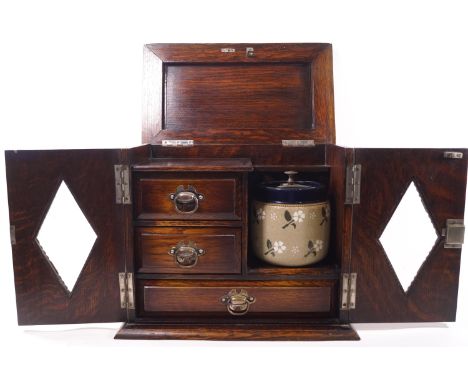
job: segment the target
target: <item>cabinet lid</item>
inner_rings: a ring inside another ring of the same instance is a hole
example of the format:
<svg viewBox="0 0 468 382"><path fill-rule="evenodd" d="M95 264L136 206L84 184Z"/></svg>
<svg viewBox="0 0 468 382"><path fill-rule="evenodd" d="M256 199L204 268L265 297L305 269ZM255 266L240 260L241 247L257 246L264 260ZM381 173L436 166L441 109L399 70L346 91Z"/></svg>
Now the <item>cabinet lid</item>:
<svg viewBox="0 0 468 382"><path fill-rule="evenodd" d="M335 139L333 93L332 50L331 44L317 43L302 43L298 44L152 44L144 46L143 143L161 144L163 140L193 140L193 144L225 143L230 144L281 144L283 140L313 140L317 143L334 143Z"/></svg>

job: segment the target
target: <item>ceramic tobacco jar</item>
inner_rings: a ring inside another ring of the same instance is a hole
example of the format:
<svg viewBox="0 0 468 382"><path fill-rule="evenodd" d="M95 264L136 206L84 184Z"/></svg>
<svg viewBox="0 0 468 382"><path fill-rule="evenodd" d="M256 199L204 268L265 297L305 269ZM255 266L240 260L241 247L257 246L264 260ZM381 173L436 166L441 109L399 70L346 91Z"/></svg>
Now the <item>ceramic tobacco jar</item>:
<svg viewBox="0 0 468 382"><path fill-rule="evenodd" d="M298 173L293 171L288 171L284 173L290 177L286 182L276 181L262 183L258 186L253 204L251 222L252 245L255 255L262 260L275 265L295 267L308 265L321 261L327 254L329 245L330 225L330 208L324 185L314 181L296 181L292 178Z"/></svg>

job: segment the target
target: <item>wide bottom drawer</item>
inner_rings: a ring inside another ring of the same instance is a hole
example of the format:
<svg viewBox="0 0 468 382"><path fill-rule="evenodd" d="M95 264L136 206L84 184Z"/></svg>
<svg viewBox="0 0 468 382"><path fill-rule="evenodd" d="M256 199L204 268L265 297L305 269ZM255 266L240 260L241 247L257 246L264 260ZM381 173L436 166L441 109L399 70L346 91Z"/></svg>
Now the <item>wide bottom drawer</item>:
<svg viewBox="0 0 468 382"><path fill-rule="evenodd" d="M286 281L211 281L139 280L137 287L139 310L143 316L185 316L196 315L235 316L255 316L273 314L286 314L305 315L313 313L320 313L327 316L335 310L336 291L337 285L336 280Z"/></svg>

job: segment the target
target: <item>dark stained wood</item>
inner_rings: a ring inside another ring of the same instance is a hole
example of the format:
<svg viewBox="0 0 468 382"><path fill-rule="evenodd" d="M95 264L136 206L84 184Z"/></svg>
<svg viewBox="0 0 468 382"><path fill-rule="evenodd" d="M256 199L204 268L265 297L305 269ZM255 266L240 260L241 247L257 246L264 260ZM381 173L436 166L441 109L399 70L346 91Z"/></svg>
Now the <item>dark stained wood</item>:
<svg viewBox="0 0 468 382"><path fill-rule="evenodd" d="M182 220L186 221L195 220L240 220L242 213L242 181L240 175L233 173L202 173L198 172L188 173L151 173L145 172L141 173L135 172L133 184L134 188L135 214L136 219L148 220ZM186 188L190 185L195 187L196 191L204 195L204 200L200 200L198 210L190 214L181 213L176 210L173 202L170 198L170 194L175 192L180 184Z"/></svg>
<svg viewBox="0 0 468 382"><path fill-rule="evenodd" d="M264 144L238 145L211 144L209 145L197 145L190 147L165 147L157 145L152 145L152 153L153 157L171 158L233 158L250 158L255 169L268 167L280 171L283 169L306 168L317 168L319 171L321 165L323 171L328 171L325 166L326 162L326 145L319 144L313 147L286 147L276 144L271 144L267 139Z"/></svg>
<svg viewBox="0 0 468 382"><path fill-rule="evenodd" d="M314 124L319 127L324 125L323 129L318 128L314 135L314 139L319 142L335 143L334 98L334 92L325 89L334 89L333 80L333 66L332 51L331 47L322 51L313 62L311 75L313 83L313 87L312 94L314 95L313 104L313 110Z"/></svg>
<svg viewBox="0 0 468 382"><path fill-rule="evenodd" d="M341 272L339 264L335 262L334 254L330 253L324 261L309 266L301 267L281 267L266 263L252 256L249 260L248 274L254 276L263 276L265 275L285 277L290 276L302 276L303 278L324 279L337 279Z"/></svg>
<svg viewBox="0 0 468 382"><path fill-rule="evenodd" d="M362 165L361 184L361 203L354 206L351 270L358 273L357 282L357 302L356 309L350 311L351 322L405 322L428 321L455 321L461 249L444 249L442 233L448 218L463 219L466 183L468 150L457 149L451 150L463 152L463 159L444 159L442 149L356 149L354 160ZM401 286L381 244L378 240L409 185L413 180L439 237L406 294Z"/></svg>
<svg viewBox="0 0 468 382"><path fill-rule="evenodd" d="M134 251L133 218L133 204L124 204L120 210L121 211L124 230L125 266L126 272L133 273L135 272L135 263L134 259L136 258ZM122 150L121 155L121 163L131 166L134 163L146 161L151 157L151 145L142 145L144 146L135 147L130 149ZM135 309L127 309L127 321L135 321ZM130 185L132 182L132 171L129 172L130 178Z"/></svg>
<svg viewBox="0 0 468 382"><path fill-rule="evenodd" d="M339 268L341 273L349 273L351 258L352 218L353 205L345 204L346 174L346 167L354 162L354 150L332 145L327 145L327 162L330 166L329 197L332 212L331 215L330 251L335 254L335 261ZM349 310L340 310L339 313L342 322L349 322ZM340 277L340 283L342 282Z"/></svg>
<svg viewBox="0 0 468 382"><path fill-rule="evenodd" d="M234 129L246 132L253 129L262 129L266 130L278 128L296 130L312 129L310 63L265 64L239 64L212 65L167 65L166 70L165 116L164 127L168 130L198 130L214 132Z"/></svg>
<svg viewBox="0 0 468 382"><path fill-rule="evenodd" d="M136 249L138 266L137 271L143 273L194 274L241 274L241 229L219 228L167 228L137 228L135 232ZM173 256L168 253L170 249L181 242L187 244L192 241L198 249L204 249L204 254L198 258L197 264L191 268L183 268L176 264Z"/></svg>
<svg viewBox="0 0 468 382"><path fill-rule="evenodd" d="M243 195L242 200L242 205L245 212L242 215L242 231L241 254L241 259L242 275L244 276L248 274L248 263L249 241L249 213L247 212L249 209L249 197L250 199L249 190L249 173L244 173L242 185L243 187L242 191Z"/></svg>
<svg viewBox="0 0 468 382"><path fill-rule="evenodd" d="M242 222L238 220L232 221L228 220L224 221L214 220L200 220L192 221L188 222L183 220L139 220L134 222L134 226L137 227L183 227L189 225L192 227L239 227L239 228L243 226Z"/></svg>
<svg viewBox="0 0 468 382"><path fill-rule="evenodd" d="M157 135L161 130L163 126L162 117L163 119L163 94L164 90L162 81L163 75L163 61L156 55L146 47L143 48L143 79L142 108L142 143L149 143L155 140Z"/></svg>
<svg viewBox="0 0 468 382"><path fill-rule="evenodd" d="M122 206L115 204L114 164L119 163L121 154L120 150L55 150L53 151L9 151L5 152L9 208L10 214L10 224L15 226L16 242L12 247L18 317L18 324L23 325L123 321L126 316L120 305L118 282L118 273L125 270L125 254L124 232L120 210ZM62 180L66 183L80 208L95 232L97 238L73 290L69 293L55 268L37 242L36 237Z"/></svg>
<svg viewBox="0 0 468 382"><path fill-rule="evenodd" d="M249 295L256 298L255 303L251 304L247 316L254 316L258 313L311 313L320 312L331 313L333 309L333 301L332 297L334 293L335 281L331 280L309 281L220 281L200 281L138 280L137 287L142 301L144 313L160 313L169 314L183 312L187 315L201 313L220 314L227 317L231 316L225 305L221 303L220 299L233 289L245 289Z"/></svg>
<svg viewBox="0 0 468 382"><path fill-rule="evenodd" d="M270 141L278 144L283 139L312 139L324 143L333 143L335 140L331 44L152 44L146 46L144 52L144 74L146 81L144 96L143 143L159 143L165 139L193 139L197 142L214 143L249 143ZM246 47L254 48L254 57L246 57ZM227 47L236 51L225 53L220 49Z"/></svg>
<svg viewBox="0 0 468 382"><path fill-rule="evenodd" d="M200 44L167 44L147 44L145 47L156 55L165 63L181 63L192 62L208 64L213 62L222 63L245 62L243 63L262 62L309 62L319 55L325 50L331 48L331 44L325 43L278 43L256 44L244 43L240 44L236 43ZM246 57L246 47L253 47L256 55L255 57ZM230 52L224 53L220 50L224 48L235 49L235 52Z"/></svg>
<svg viewBox="0 0 468 382"><path fill-rule="evenodd" d="M303 324L299 325L285 324L222 324L214 325L210 323L194 325L154 324L135 324L127 323L119 330L114 339L134 339L147 340L152 339L175 340L218 340L227 341L240 340L244 341L248 340L285 341L325 341L348 340L360 340L359 336L350 325L334 324Z"/></svg>
<svg viewBox="0 0 468 382"><path fill-rule="evenodd" d="M219 172L237 172L253 171L252 161L248 158L153 158L146 162L140 163L132 166L133 170L140 172L148 171L169 172L198 172L202 171Z"/></svg>

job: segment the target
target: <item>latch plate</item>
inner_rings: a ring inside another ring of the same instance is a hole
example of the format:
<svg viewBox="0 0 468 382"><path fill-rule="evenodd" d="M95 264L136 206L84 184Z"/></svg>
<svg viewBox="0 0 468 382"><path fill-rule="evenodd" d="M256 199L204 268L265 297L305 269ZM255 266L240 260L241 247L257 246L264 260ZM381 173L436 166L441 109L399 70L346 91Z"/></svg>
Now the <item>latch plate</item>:
<svg viewBox="0 0 468 382"><path fill-rule="evenodd" d="M187 147L195 145L193 140L163 140L162 142L162 146L167 147Z"/></svg>
<svg viewBox="0 0 468 382"><path fill-rule="evenodd" d="M118 204L131 204L130 183L130 171L128 165L114 165L115 175L115 180L116 202Z"/></svg>
<svg viewBox="0 0 468 382"><path fill-rule="evenodd" d="M121 308L124 309L135 309L134 303L134 299L133 274L129 273L121 272L119 275L120 298Z"/></svg>
<svg viewBox="0 0 468 382"><path fill-rule="evenodd" d="M356 165L351 165L347 167L346 172L346 189L345 204L360 204L360 197L361 175L361 164L354 164Z"/></svg>
<svg viewBox="0 0 468 382"><path fill-rule="evenodd" d="M314 140L282 140L282 146L287 147L311 147L315 146L315 144Z"/></svg>
<svg viewBox="0 0 468 382"><path fill-rule="evenodd" d="M447 219L446 224L446 228L443 233L443 235L445 238L444 248L461 248L464 242L464 238L465 228L463 219Z"/></svg>
<svg viewBox="0 0 468 382"><path fill-rule="evenodd" d="M247 47L246 50L246 57L255 57L255 55L254 48L252 47Z"/></svg>
<svg viewBox="0 0 468 382"><path fill-rule="evenodd" d="M356 305L356 289L357 273L342 273L342 285L341 306L341 310L348 310L355 309Z"/></svg>

